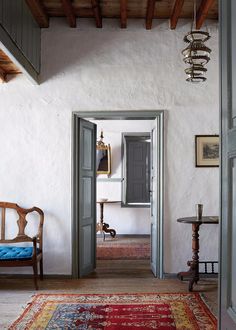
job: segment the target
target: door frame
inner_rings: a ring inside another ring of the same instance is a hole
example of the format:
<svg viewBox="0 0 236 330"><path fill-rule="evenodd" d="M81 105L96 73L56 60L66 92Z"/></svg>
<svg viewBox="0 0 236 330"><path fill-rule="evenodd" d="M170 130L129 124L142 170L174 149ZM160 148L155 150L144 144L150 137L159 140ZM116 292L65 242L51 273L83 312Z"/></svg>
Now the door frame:
<svg viewBox="0 0 236 330"><path fill-rule="evenodd" d="M159 179L158 184L159 198L158 205L160 205L159 213L158 232L157 262L158 264L158 278L162 279L164 276L164 202L164 110L137 110L127 111L94 111L72 112L72 174L71 178L72 192L72 224L71 228L72 238L72 278L79 278L78 270L79 248L77 237L78 237L78 215L79 213L77 200L79 188L79 178L77 174L77 170L79 163L79 156L77 152L78 148L78 134L76 124L76 118L99 120L153 120L158 119L159 126L158 127L158 141L159 155L158 159L159 167Z"/></svg>

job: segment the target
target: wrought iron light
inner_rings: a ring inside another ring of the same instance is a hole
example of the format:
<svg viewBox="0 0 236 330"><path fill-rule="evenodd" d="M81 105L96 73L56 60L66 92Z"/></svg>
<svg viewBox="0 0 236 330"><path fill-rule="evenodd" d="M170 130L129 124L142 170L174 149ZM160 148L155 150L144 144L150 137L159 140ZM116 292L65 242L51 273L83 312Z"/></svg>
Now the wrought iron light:
<svg viewBox="0 0 236 330"><path fill-rule="evenodd" d="M188 47L183 50L182 53L184 57L183 61L190 66L184 70L188 77L185 81L197 83L198 82L202 82L206 80L205 74L207 71L206 64L209 62L210 58L211 49L207 47L204 43L209 40L210 36L208 32L200 31L191 29L191 32L184 36L184 41L189 44ZM194 20L193 25L194 23L196 27L196 0L194 3Z"/></svg>

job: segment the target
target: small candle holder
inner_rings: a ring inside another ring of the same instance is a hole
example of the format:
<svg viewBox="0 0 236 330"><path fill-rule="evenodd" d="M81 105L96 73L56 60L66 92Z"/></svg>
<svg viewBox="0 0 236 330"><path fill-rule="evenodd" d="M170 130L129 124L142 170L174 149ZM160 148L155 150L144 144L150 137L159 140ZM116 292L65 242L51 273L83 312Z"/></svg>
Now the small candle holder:
<svg viewBox="0 0 236 330"><path fill-rule="evenodd" d="M196 204L196 210L197 216L197 220L201 220L202 218L203 208L203 204Z"/></svg>

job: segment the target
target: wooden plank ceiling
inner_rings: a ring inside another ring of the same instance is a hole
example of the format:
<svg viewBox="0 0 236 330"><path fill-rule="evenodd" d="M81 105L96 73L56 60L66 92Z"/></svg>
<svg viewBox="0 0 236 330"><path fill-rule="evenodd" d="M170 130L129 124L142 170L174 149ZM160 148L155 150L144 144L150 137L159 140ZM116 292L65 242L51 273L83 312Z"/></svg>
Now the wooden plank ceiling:
<svg viewBox="0 0 236 330"><path fill-rule="evenodd" d="M16 74L20 74L21 72L17 67L4 52L0 49L0 83L6 82L7 75L11 74L15 75Z"/></svg>
<svg viewBox="0 0 236 330"><path fill-rule="evenodd" d="M102 18L118 18L120 21L120 28L127 28L127 20L130 18L142 18L146 19L146 29L151 29L152 25L153 19L166 19L170 21L170 28L175 29L180 18L193 18L193 0L99 0L25 0L30 8L34 16L40 27L47 28L49 25L50 17L66 17L70 27L76 27L76 22L79 22L79 18L87 18L94 17L95 21L96 27L101 28L102 26ZM200 29L206 19L218 20L218 0L196 0L197 6L197 21L196 23L197 29Z"/></svg>
<svg viewBox="0 0 236 330"><path fill-rule="evenodd" d="M50 17L65 17L70 27L76 27L77 21L79 24L79 18L89 18L93 17L97 28L102 28L102 18L115 18L119 19L121 28L127 28L128 18L142 18L146 20L146 29L152 29L153 19L167 19L170 23L170 29L175 29L180 18L188 18L193 19L193 0L25 0L39 26L43 28L48 28L50 23ZM196 0L197 6L197 11L196 28L200 29L204 23L205 19L209 19L218 20L218 0ZM4 52L0 49L0 82L6 81L7 74L17 74L21 73L20 71Z"/></svg>

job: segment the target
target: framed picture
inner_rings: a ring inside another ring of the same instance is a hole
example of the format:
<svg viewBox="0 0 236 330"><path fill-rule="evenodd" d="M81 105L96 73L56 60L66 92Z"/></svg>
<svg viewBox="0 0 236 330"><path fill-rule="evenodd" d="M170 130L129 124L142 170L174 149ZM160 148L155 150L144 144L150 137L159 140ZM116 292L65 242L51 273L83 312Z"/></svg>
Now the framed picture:
<svg viewBox="0 0 236 330"><path fill-rule="evenodd" d="M109 144L107 145L103 144L105 145L97 145L96 148L96 168L97 166L96 173L99 174L105 174L110 175L111 173L111 149Z"/></svg>
<svg viewBox="0 0 236 330"><path fill-rule="evenodd" d="M219 167L219 135L196 135L195 138L195 166L198 167Z"/></svg>

